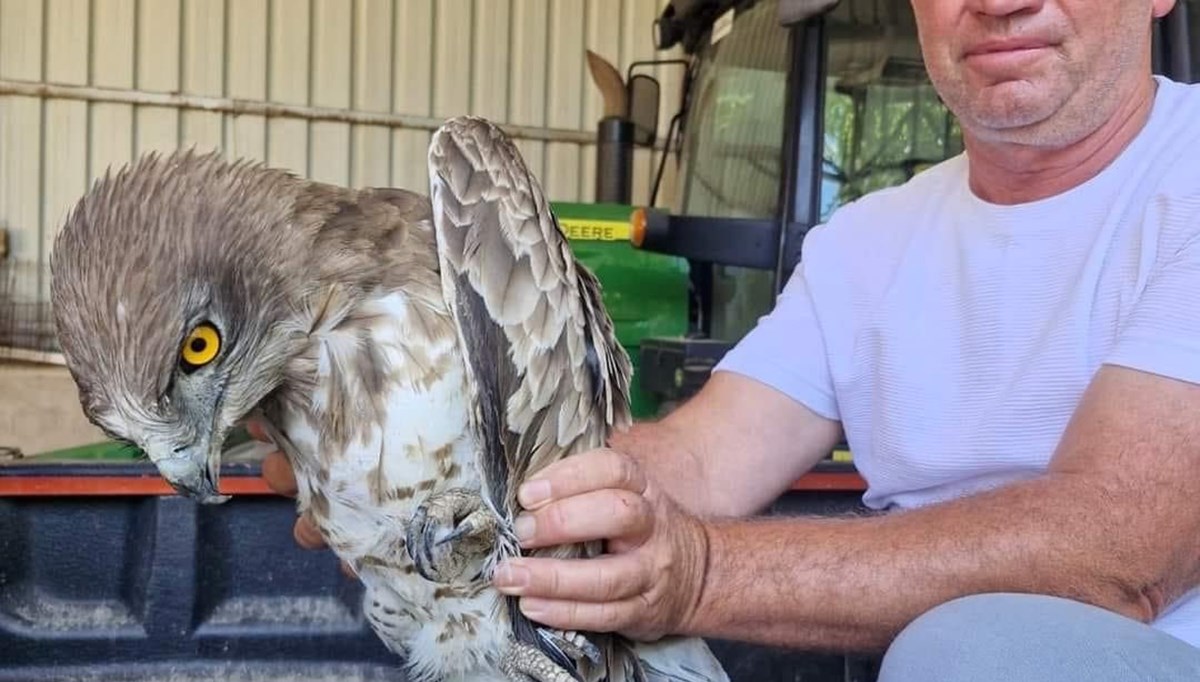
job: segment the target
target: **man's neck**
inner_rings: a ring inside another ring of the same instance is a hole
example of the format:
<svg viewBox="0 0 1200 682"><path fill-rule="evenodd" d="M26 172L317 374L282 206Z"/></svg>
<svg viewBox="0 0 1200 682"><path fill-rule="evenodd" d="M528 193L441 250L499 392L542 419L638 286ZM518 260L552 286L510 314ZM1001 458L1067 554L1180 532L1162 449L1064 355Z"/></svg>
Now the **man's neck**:
<svg viewBox="0 0 1200 682"><path fill-rule="evenodd" d="M1109 119L1104 124L1077 141L1065 146L1051 148L1013 143L985 141L964 130L964 139L970 163L970 188L980 199L997 204L1015 204L1035 201L1059 194L1082 184L1094 177L1118 157L1144 126L1152 109L1156 84L1151 81L1138 84Z"/></svg>

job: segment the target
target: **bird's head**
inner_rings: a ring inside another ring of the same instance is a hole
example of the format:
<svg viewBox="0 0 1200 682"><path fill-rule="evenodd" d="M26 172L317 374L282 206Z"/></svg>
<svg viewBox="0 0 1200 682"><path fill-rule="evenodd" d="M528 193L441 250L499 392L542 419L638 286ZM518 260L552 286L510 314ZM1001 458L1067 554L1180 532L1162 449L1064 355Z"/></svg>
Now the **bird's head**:
<svg viewBox="0 0 1200 682"><path fill-rule="evenodd" d="M220 451L228 432L280 383L286 364L303 340L300 325L308 235L302 220L297 218L296 199L302 192L300 180L287 173L247 163L227 163L217 155L182 152L167 156L148 155L116 173L103 176L74 206L57 237L52 257L51 296L59 343L88 418L112 437L134 443L148 455L160 472L179 492L204 502L224 501L217 491Z"/></svg>

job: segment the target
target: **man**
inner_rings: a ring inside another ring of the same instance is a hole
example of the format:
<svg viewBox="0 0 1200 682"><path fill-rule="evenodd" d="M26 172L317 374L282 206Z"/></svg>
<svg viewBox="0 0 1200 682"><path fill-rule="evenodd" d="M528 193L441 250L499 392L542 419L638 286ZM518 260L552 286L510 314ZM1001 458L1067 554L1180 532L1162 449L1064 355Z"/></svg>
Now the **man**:
<svg viewBox="0 0 1200 682"><path fill-rule="evenodd" d="M1171 0L912 0L923 51L933 83L963 124L967 153L919 175L903 187L880 191L842 209L806 240L804 259L775 307L725 360L701 393L660 423L638 426L603 450L558 462L520 491L528 513L519 524L526 546L606 538L609 555L592 561L515 560L499 569L496 586L522 597L522 609L538 621L568 629L618 630L640 638L679 632L823 650L886 651L881 681L1200 679L1200 486L1200 308L1191 300L1200 290L1200 163L1189 160L1200 143L1200 91L1150 76L1151 21L1173 9ZM834 446L843 430L869 487L864 501L885 513L853 519L743 519L764 507ZM286 489L287 467L272 459L267 476ZM320 541L302 520L296 538L308 547Z"/></svg>

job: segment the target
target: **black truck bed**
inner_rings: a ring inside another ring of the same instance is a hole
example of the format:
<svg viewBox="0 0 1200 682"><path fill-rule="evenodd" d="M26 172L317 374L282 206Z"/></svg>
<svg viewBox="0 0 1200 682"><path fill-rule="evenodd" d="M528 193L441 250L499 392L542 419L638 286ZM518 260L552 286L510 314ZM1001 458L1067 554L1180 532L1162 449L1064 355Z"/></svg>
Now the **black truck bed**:
<svg viewBox="0 0 1200 682"><path fill-rule="evenodd" d="M224 505L204 506L170 494L90 494L85 490L107 480L158 482L149 463L70 466L17 464L0 467L9 494L0 493L0 681L145 681L238 680L270 682L403 680L398 659L385 649L366 624L359 607L360 587L342 574L332 553L301 550L290 535L295 516L292 500L267 494L240 494ZM715 641L711 644L735 680L871 682L871 662ZM859 495L851 491L809 491L786 494L772 513L826 513L855 508ZM258 469L254 464L225 465L222 480L257 481ZM26 486L23 494L11 493L18 476Z"/></svg>

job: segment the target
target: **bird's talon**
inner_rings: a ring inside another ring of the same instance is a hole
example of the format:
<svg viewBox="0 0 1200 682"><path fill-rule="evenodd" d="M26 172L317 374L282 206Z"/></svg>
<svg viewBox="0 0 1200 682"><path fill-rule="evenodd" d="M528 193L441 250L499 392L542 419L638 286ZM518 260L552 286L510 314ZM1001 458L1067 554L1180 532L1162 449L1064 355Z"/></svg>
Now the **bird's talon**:
<svg viewBox="0 0 1200 682"><path fill-rule="evenodd" d="M484 560L493 549L497 525L495 517L484 505L478 493L463 489L454 489L430 495L415 512L407 527L407 550L418 573L428 580L443 583L451 582L465 574L473 576L480 572Z"/></svg>
<svg viewBox="0 0 1200 682"><path fill-rule="evenodd" d="M455 530L448 535L436 541L435 544L440 546L447 543L451 543L475 532L475 525L468 520L464 520Z"/></svg>

